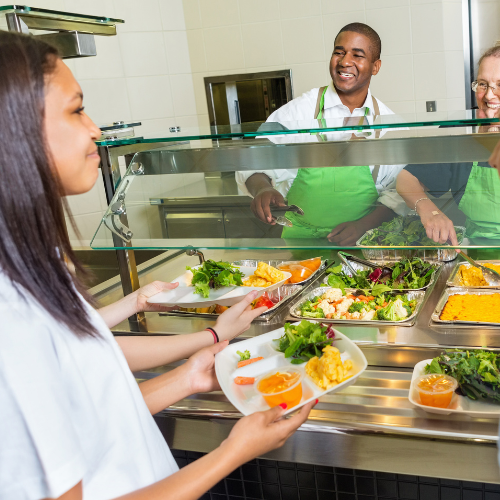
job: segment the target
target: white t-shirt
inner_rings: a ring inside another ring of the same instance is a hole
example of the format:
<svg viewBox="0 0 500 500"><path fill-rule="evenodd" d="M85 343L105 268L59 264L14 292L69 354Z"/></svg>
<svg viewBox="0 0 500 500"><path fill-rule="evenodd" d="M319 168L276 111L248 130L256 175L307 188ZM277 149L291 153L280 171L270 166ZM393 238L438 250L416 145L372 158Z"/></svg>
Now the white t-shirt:
<svg viewBox="0 0 500 500"><path fill-rule="evenodd" d="M309 126L313 128L317 126L317 122L313 119L320 88L315 88L294 99L273 112L265 122L278 122L290 129L303 128L310 122ZM360 117L365 116L366 108L370 108L367 119L371 124L375 113L372 99L376 99L379 107L380 115L393 115L393 111L378 99L372 96L369 89L363 106L355 109L351 112L348 107L343 104L332 82L330 83L324 97L324 104L323 119L330 120L352 117ZM396 190L396 177L405 165L380 165L376 183L376 187L379 194L378 201L401 215L405 215L410 211ZM256 173L265 173L270 179L272 184L285 198L297 175L299 169L278 169L274 170L262 170L235 172L235 176L240 194L251 195L246 186L247 178ZM274 135L265 137L274 143L283 144L302 142L317 142L317 135L301 134L290 134L288 135ZM351 130L346 132L328 132L324 134L332 141L349 140L353 133ZM355 135L366 136L374 132L356 132ZM370 172L374 169L374 165L370 165ZM386 131L382 131L380 135L384 135Z"/></svg>
<svg viewBox="0 0 500 500"><path fill-rule="evenodd" d="M89 500L110 499L149 485L166 477L178 470L175 460L148 410L137 384L116 341L99 314L87 305L93 323L102 337L80 339L50 316L29 296L23 298L0 270L0 315L2 319L0 333L0 498L12 500L36 500L47 497L58 497L83 479L83 498Z"/></svg>

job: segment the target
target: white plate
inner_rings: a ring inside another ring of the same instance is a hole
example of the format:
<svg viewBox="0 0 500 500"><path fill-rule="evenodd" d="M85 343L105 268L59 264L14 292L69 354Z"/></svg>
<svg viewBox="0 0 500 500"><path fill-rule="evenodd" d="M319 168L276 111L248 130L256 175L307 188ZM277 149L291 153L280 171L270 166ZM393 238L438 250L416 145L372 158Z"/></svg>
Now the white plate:
<svg viewBox="0 0 500 500"><path fill-rule="evenodd" d="M187 308L192 307L207 307L216 304L224 306L231 306L239 302L242 298L253 290L259 291L257 297L260 297L264 292L272 290L282 285L292 274L282 271L286 278L276 283L267 287L251 287L239 286L225 287L215 290L210 290L209 298L205 298L198 294L194 294L194 287L191 286L192 272L187 269L185 273L171 282L178 282L179 286L175 289L159 293L148 299L148 303L172 306L176 305ZM257 268L242 266L238 268L244 273L244 279L252 275ZM200 265L193 268L200 268Z"/></svg>
<svg viewBox="0 0 500 500"><path fill-rule="evenodd" d="M295 365L289 362L281 352L276 351L273 340L278 339L285 333L283 327L271 332L243 341L231 344L215 356L215 366L217 378L224 393L231 403L244 415L269 409L269 407L263 398L257 391L255 385L236 385L233 381L235 377L258 377L267 373L271 374L285 365L303 372L302 384L303 394L300 404L290 409L285 413L293 412L308 402L331 392L337 392L353 384L367 367L367 361L364 355L357 345L339 331L335 330L335 338L339 339L332 344L340 350L342 360L351 359L353 366L350 378L328 390L321 390L305 372L306 363ZM237 364L240 358L236 351L242 351L249 350L253 358L261 356L265 359L237 369Z"/></svg>
<svg viewBox="0 0 500 500"><path fill-rule="evenodd" d="M429 413L445 415L450 415L454 414L465 415L478 418L500 418L500 406L493 403L478 401L474 401L464 396L461 396L454 393L449 408L436 408L420 404L420 398L414 382L418 377L425 374L425 366L433 361L430 359L426 359L416 364L413 372L409 394L409 401L414 405Z"/></svg>

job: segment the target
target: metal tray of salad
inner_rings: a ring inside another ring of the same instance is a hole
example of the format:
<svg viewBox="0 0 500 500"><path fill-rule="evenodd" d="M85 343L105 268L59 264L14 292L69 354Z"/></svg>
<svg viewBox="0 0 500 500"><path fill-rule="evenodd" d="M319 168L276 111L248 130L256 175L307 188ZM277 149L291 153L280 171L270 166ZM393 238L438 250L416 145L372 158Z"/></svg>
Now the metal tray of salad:
<svg viewBox="0 0 500 500"><path fill-rule="evenodd" d="M265 302L266 299L273 303L266 311L255 319L255 321L268 321L270 316L278 309L295 297L303 290L303 286L299 285L283 285L278 288L264 293L256 302L255 307L259 307L262 305L268 305ZM192 317L213 319L215 315L222 314L228 307L217 305L210 305L212 306L201 308L180 308L169 311L159 313L160 315L169 316Z"/></svg>
<svg viewBox="0 0 500 500"><path fill-rule="evenodd" d="M462 260L457 262L452 271L447 281L447 286L454 287L468 288L481 289L489 290L500 289L500 286L478 285L464 284L460 271L460 267L463 266L468 270L472 267L468 262ZM500 266L500 260L476 260L477 263L483 265L487 264L491 264L495 266ZM481 270L477 270L480 272L479 276L482 276Z"/></svg>
<svg viewBox="0 0 500 500"><path fill-rule="evenodd" d="M318 277L319 273L324 270L328 263L326 260L322 260L319 258L306 259L301 261L281 260L263 260L249 259L232 262L232 265L246 267L256 267L259 262L263 262L275 268L279 269L280 266L287 266L294 265L301 266L307 270L312 274L306 273L308 276L301 280L299 275L301 274L299 269L295 270L295 269L290 270L292 275L290 283L286 283L287 286L294 285L303 285L310 282L314 279ZM285 267L284 271L288 271Z"/></svg>
<svg viewBox="0 0 500 500"><path fill-rule="evenodd" d="M372 290L377 296L365 296L362 290L352 289L343 289L322 286L312 290L291 306L290 315L295 318L319 321L323 323L357 324L368 325L389 325L412 326L415 322L417 315L420 310L425 298L425 291L411 291L404 293L397 291L384 290L380 287Z"/></svg>
<svg viewBox="0 0 500 500"><path fill-rule="evenodd" d="M395 290L402 291L422 291L427 289L434 284L442 268L441 262L427 262L415 256L413 259L402 259L398 262L372 261L381 267L374 270L358 262L350 261L351 266L357 273L355 278L347 265L342 263L337 266L329 268L323 281L326 285L338 288L346 288L371 289L378 284L382 283ZM388 272L384 270L384 266L389 267L393 270L393 274L387 274Z"/></svg>
<svg viewBox="0 0 500 500"><path fill-rule="evenodd" d="M424 248L420 249L415 247L424 246L426 247L435 246L435 242L427 237L419 216L415 215L405 216L399 216L388 222L384 222L379 227L369 230L355 243L360 248L365 259L373 261L392 261L404 258L411 258L417 256L424 260L446 262L455 260L458 254L453 248ZM466 231L464 226L454 226L456 232L459 246L463 243ZM399 249L400 246L414 247L410 248ZM385 248L372 248L378 245Z"/></svg>

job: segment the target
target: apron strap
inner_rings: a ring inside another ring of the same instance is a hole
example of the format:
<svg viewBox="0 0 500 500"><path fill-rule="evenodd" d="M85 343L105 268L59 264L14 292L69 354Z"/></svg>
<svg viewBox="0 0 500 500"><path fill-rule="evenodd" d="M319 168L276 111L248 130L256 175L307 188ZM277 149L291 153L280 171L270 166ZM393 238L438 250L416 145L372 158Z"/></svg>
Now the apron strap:
<svg viewBox="0 0 500 500"><path fill-rule="evenodd" d="M313 119L319 119L318 116L321 110L323 109L320 109L324 91L326 90L328 86L324 86L319 89L317 101Z"/></svg>
<svg viewBox="0 0 500 500"><path fill-rule="evenodd" d="M376 117L376 116L380 115L380 111L377 99L372 95L372 99L374 111L374 121ZM380 165L375 165L373 171L372 170L372 175L375 185L377 180L380 168ZM375 133L375 137L379 139L381 131L379 128Z"/></svg>

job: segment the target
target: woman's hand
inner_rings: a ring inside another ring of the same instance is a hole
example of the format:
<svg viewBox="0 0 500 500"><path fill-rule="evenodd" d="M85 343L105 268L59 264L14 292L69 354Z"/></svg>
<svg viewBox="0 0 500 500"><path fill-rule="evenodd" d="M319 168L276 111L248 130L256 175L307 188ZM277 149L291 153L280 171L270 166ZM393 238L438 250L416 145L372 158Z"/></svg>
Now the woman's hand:
<svg viewBox="0 0 500 500"><path fill-rule="evenodd" d="M448 217L438 210L430 200L424 200L420 203L426 203L428 204L419 211L420 218L428 237L437 243L444 244L449 240L453 246L458 246L458 242L453 222ZM435 211L439 211L438 215L433 215L432 210L429 210L427 206L432 204L435 208Z"/></svg>
<svg viewBox="0 0 500 500"><path fill-rule="evenodd" d="M221 445L227 452L237 455L237 460L241 463L245 463L274 449L281 447L286 441L307 419L312 408L318 400L309 403L303 406L298 413L287 419L281 419L285 411L282 407L278 406L266 411L255 413L240 420L234 427L226 440Z"/></svg>
<svg viewBox="0 0 500 500"><path fill-rule="evenodd" d="M224 341L202 349L190 357L183 366L186 371L186 375L190 385L190 394L220 390L220 386L215 373L215 355L222 350L228 345L228 341Z"/></svg>
<svg viewBox="0 0 500 500"><path fill-rule="evenodd" d="M147 300L160 292L175 289L178 285L178 283L170 283L158 281L155 281L136 290L132 295L135 295L137 308L136 312L163 312L175 309L174 307L163 306L159 304L150 304Z"/></svg>
<svg viewBox="0 0 500 500"><path fill-rule="evenodd" d="M248 295L244 296L242 300L225 311L220 315L215 324L214 328L218 335L220 341L229 340L239 335L249 329L251 322L258 316L268 309L265 307L260 307L253 310L251 304L256 298L257 292L252 290Z"/></svg>

